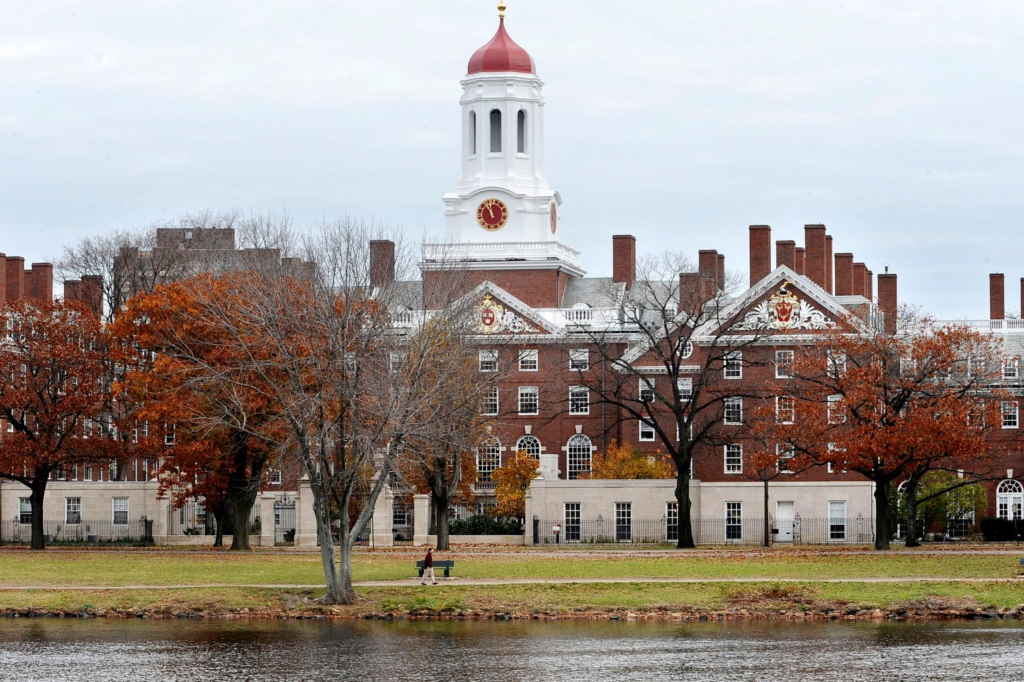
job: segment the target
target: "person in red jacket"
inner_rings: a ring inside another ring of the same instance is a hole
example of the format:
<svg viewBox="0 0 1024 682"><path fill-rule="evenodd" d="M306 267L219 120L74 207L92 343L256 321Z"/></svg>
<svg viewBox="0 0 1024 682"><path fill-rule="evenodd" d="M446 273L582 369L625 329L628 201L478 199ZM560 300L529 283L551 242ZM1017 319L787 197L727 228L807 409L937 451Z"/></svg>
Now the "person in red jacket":
<svg viewBox="0 0 1024 682"><path fill-rule="evenodd" d="M423 566L422 585L426 585L426 581L429 575L433 585L437 585L437 581L434 574L433 563L432 548L429 546L423 561Z"/></svg>

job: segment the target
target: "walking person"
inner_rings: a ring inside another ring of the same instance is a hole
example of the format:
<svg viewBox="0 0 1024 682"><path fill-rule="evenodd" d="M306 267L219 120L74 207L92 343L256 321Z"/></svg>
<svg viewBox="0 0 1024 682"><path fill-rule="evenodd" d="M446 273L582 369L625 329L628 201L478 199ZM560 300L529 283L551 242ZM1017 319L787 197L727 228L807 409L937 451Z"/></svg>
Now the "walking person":
<svg viewBox="0 0 1024 682"><path fill-rule="evenodd" d="M433 585L438 584L434 574L433 563L432 548L429 546L423 561L423 566L422 585L426 585L426 582L428 575Z"/></svg>

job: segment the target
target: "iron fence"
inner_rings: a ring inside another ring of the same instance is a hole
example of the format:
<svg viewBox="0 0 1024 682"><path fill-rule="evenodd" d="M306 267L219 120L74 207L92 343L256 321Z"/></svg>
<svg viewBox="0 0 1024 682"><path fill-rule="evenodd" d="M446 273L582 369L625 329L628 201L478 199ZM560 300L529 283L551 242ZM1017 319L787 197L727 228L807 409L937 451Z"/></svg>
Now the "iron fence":
<svg viewBox="0 0 1024 682"><path fill-rule="evenodd" d="M44 540L47 544L62 543L142 542L151 539L147 527L147 522L144 517L127 523L114 523L110 520L81 520L77 523L68 523L64 521L43 521ZM3 522L0 526L0 537L4 542L17 543L29 543L31 539L31 525L22 523L18 519Z"/></svg>
<svg viewBox="0 0 1024 682"><path fill-rule="evenodd" d="M678 523L673 519L634 519L628 522L617 522L600 518L572 521L534 519L535 544L619 543L634 544L674 544L678 539ZM790 519L775 519L769 516L769 535L772 542L803 544L868 544L874 542L874 531L871 520L861 516L854 518L818 518L798 517ZM763 517L743 517L739 518L695 518L690 521L695 544L712 545L734 544L755 545L763 544L765 525Z"/></svg>
<svg viewBox="0 0 1024 682"><path fill-rule="evenodd" d="M393 542L394 546L412 546L414 537L414 527L411 523L406 525L393 525Z"/></svg>
<svg viewBox="0 0 1024 682"><path fill-rule="evenodd" d="M288 498L283 498L274 503L275 544L293 544L296 532L295 515L295 500Z"/></svg>
<svg viewBox="0 0 1024 682"><path fill-rule="evenodd" d="M202 502L196 501L186 503L179 507L169 509L167 521L167 535L190 535L194 536L217 535L217 521L215 516L207 511ZM251 510L248 521L249 530L251 535L259 535L261 530L260 509L260 503L255 503Z"/></svg>

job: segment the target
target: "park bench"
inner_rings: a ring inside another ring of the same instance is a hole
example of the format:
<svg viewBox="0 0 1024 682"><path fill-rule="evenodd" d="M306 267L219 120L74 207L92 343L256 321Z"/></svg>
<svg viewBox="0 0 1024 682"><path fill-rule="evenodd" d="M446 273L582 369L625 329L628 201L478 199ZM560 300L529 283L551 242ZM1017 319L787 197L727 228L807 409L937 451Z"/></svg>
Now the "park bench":
<svg viewBox="0 0 1024 682"><path fill-rule="evenodd" d="M455 562L452 560L436 560L432 563L436 573L437 569L444 569L443 577L448 578L450 577L450 569L454 568ZM418 571L418 577L422 578L424 573L423 560L418 560L416 564Z"/></svg>

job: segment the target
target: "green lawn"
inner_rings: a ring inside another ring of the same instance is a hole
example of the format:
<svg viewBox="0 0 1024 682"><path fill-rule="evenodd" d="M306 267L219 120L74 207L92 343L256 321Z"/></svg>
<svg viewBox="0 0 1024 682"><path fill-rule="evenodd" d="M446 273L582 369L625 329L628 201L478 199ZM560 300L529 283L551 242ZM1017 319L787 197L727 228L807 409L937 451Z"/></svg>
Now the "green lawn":
<svg viewBox="0 0 1024 682"><path fill-rule="evenodd" d="M974 555L834 552L812 554L784 550L746 553L708 553L662 557L633 556L617 552L553 555L547 552L492 553L460 557L459 552L438 554L440 558L450 557L456 560L455 576L465 578L706 578L710 579L777 578L808 580L835 578L1015 578L1020 563L1016 555L978 554ZM280 584L318 584L323 579L318 555L281 552L256 552L249 554L185 551L48 550L42 553L0 549L0 585L75 586L103 585ZM405 579L413 575L413 563L420 555L369 553L358 553L354 559L354 581Z"/></svg>

